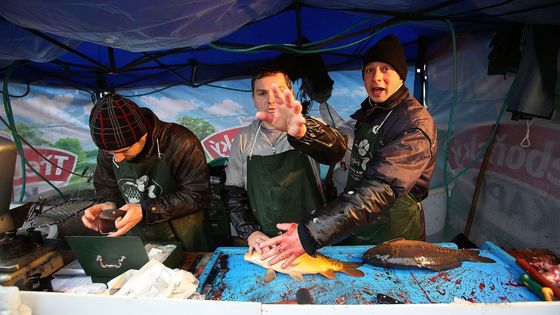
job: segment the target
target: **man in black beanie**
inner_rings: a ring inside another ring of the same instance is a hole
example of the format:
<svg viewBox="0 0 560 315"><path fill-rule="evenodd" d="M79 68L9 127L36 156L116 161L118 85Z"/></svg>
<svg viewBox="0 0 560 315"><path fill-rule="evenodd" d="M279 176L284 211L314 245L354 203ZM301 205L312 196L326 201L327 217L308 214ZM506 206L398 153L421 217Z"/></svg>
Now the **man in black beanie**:
<svg viewBox="0 0 560 315"><path fill-rule="evenodd" d="M335 200L320 208L303 222L278 224L278 228L287 232L264 243L260 246L275 246L261 258L275 257L268 264L285 260L282 266L286 267L304 252L313 255L318 248L340 242L349 245L371 245L398 238L425 240L424 218L420 203L428 194L430 180L434 171L436 152L436 128L428 111L412 96L404 85L407 73L407 65L403 48L397 37L390 35L380 40L368 50L363 60L362 77L368 96L361 104L360 108L351 117L355 119L354 138L346 188ZM293 102L277 91L277 112L283 113L285 120L294 121Z"/></svg>
<svg viewBox="0 0 560 315"><path fill-rule="evenodd" d="M201 143L191 131L180 125L161 121L150 109L138 107L133 101L113 93L105 96L97 102L92 109L89 121L92 139L99 148L94 176L94 184L98 203L85 210L82 221L86 227L109 236L132 235L140 236L144 241L160 242L180 241L186 251L205 251L210 249L204 212L210 202L209 175L206 160ZM107 231L102 228L99 217L103 210L116 208L126 211L124 215L115 220L115 231Z"/></svg>

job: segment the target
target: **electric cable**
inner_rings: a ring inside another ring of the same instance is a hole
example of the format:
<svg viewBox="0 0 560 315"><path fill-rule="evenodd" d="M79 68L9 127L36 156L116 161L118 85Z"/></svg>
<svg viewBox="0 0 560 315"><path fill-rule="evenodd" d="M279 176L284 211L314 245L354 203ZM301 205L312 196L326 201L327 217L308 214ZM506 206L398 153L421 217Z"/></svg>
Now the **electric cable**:
<svg viewBox="0 0 560 315"><path fill-rule="evenodd" d="M446 19L451 31L453 45L454 73L454 93L451 107L448 122L448 129L446 142L443 180L444 181L443 186L445 188L446 196L446 211L449 211L451 195L449 192L449 185L458 179L477 164L479 163L488 147L490 146L491 140L495 135L504 113L509 102L511 89L507 93L497 118L495 122L489 137L476 156L469 164L449 180L447 178L447 171L449 156L449 148L453 134L453 130L452 130L454 118L454 114L457 98L457 64L456 41L455 33L452 25L450 21ZM431 187L434 189L440 188L442 186Z"/></svg>
<svg viewBox="0 0 560 315"><path fill-rule="evenodd" d="M185 86L183 85L189 86L191 86L183 83L175 83L149 92L138 94L131 95L121 94L124 97L136 97L145 96L157 93L168 89L173 87L180 86ZM251 92L251 90L247 89L242 89L226 87L209 83L207 84L201 84L193 87L206 86L216 88L233 91L240 92Z"/></svg>
<svg viewBox="0 0 560 315"><path fill-rule="evenodd" d="M451 196L449 192L449 184L447 181L448 164L449 154L449 149L451 141L453 137L453 125L455 109L457 100L458 88L457 64L456 37L454 28L452 23L447 19L446 20L450 30L452 40L453 60L453 90L452 103L449 115L448 122L447 135L445 145L445 160L444 164L443 173L444 184L446 196L446 212L450 211L449 210Z"/></svg>
<svg viewBox="0 0 560 315"><path fill-rule="evenodd" d="M73 175L85 178L89 178L91 176L88 176L71 171L64 168L56 164L47 158L24 138L20 136L19 137L26 145L47 162L57 168L64 172L69 173ZM11 128L10 126L3 117L0 116L0 120L11 132Z"/></svg>
<svg viewBox="0 0 560 315"><path fill-rule="evenodd" d="M53 184L35 169L30 164L25 157L25 156L19 135L17 131L10 100L8 83L12 73L16 70L19 65L19 61L14 61L8 68L5 74L3 86L3 99L4 107L8 120L10 129L11 129L13 138L20 156L21 166L22 183L20 193L19 201L22 202L25 196L26 184L26 166L34 173L59 193L62 198L66 201L66 198L62 192Z"/></svg>
<svg viewBox="0 0 560 315"><path fill-rule="evenodd" d="M371 38L386 29L396 26L405 22L406 21L399 21L401 20L390 23L371 34L344 45L321 49L303 50L291 47L298 47L293 44L265 44L244 48L234 48L222 46L212 43L208 43L209 46L218 50L229 52L244 53L250 53L254 51L265 49L273 48L282 49L293 52L299 54L311 54L320 53L338 50L353 46ZM315 45L320 42L325 41L325 39L320 41L307 43L301 46L308 46ZM337 33L336 35L330 37L338 37L342 33Z"/></svg>

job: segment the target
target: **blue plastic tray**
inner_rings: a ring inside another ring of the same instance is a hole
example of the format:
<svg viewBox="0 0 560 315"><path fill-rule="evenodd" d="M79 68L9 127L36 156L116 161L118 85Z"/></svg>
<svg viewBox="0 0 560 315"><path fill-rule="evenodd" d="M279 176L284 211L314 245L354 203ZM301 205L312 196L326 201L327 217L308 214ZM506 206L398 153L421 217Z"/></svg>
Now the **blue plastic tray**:
<svg viewBox="0 0 560 315"><path fill-rule="evenodd" d="M201 275L198 291L206 293L206 299L228 301L248 301L266 303L280 303L294 299L298 288L308 288L316 304L378 304L376 294L381 293L406 303L452 303L455 297L472 302L481 303L515 302L526 301L539 301L539 298L519 283L518 279L523 272L516 264L511 256L490 242L486 242L481 250L482 255L494 259L496 263L489 264L483 263L463 262L460 267L440 272L413 268L389 268L377 267L365 264L359 268L366 276L359 278L349 276L336 271L337 279L331 280L319 275L304 275L305 282L300 282L285 274L277 273L277 278L269 283L264 282L265 269L261 267L243 260L243 255L247 249L242 247L221 247L216 250ZM331 246L318 251L336 260L360 262L364 252L373 246ZM454 248L458 248L452 242L438 245Z"/></svg>

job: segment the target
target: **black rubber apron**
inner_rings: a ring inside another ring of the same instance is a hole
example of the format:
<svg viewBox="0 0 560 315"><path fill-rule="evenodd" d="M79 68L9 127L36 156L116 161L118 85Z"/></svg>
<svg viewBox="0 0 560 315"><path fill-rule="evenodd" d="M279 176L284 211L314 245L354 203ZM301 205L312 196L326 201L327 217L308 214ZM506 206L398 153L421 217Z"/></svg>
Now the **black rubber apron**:
<svg viewBox="0 0 560 315"><path fill-rule="evenodd" d="M392 207L388 210L387 214L381 217L379 221L365 226L360 226L353 235L341 242L341 244L348 245L369 245L378 244L388 240L400 237L412 240L423 240L425 237L423 212L419 203L415 200L410 193L397 199ZM374 125L366 123L361 123L357 130L355 130L355 138L351 155L351 161L348 174L347 189L349 189L362 178L367 164L371 159L376 151L382 146L382 126L384 121L379 125ZM392 113L390 111L385 119Z"/></svg>
<svg viewBox="0 0 560 315"><path fill-rule="evenodd" d="M169 166L164 158L157 156L143 162L137 163L123 161L117 164L113 161L113 168L119 189L124 199L128 203L139 203L143 197L154 198L163 195L174 193L177 189L177 185L171 174ZM181 218L154 224L146 224L141 222L128 232L127 235L133 235L141 237L144 242L165 242L170 241L181 242L185 251L206 251L210 249L205 231L206 227L205 211L198 212Z"/></svg>
<svg viewBox="0 0 560 315"><path fill-rule="evenodd" d="M252 211L260 226L263 233L271 237L282 234L276 227L276 223L300 222L312 211L317 210L322 204L322 199L308 156L295 150L291 150L282 153L266 156L256 156L248 157L247 166L247 188L249 200Z"/></svg>

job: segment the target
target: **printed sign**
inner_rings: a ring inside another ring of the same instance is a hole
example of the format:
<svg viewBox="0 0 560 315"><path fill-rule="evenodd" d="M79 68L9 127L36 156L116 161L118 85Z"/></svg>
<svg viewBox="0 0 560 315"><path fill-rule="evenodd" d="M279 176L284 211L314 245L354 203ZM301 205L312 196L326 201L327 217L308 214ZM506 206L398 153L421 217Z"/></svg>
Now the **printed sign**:
<svg viewBox="0 0 560 315"><path fill-rule="evenodd" d="M35 147L48 161L46 160L29 147L24 147L24 154L29 164L37 171L42 174L45 178L51 182L59 184L62 183L67 183L71 175L68 171L74 171L75 167L76 167L77 157L74 153L61 149L50 147ZM14 186L20 186L22 183L22 179L21 162L18 154L14 177ZM26 184L42 182L44 181L26 166Z"/></svg>
<svg viewBox="0 0 560 315"><path fill-rule="evenodd" d="M526 135L526 127L521 125L502 125L500 129L493 147L488 170L515 179L521 184L529 184L541 190L555 195L559 190L560 184L560 142L556 139L546 135L556 134L559 130L543 127L531 127L529 139L524 141L525 148L521 144ZM449 164L452 170L460 170L468 166L482 149L490 134L492 126L487 125L471 128L463 131L454 138L449 157ZM481 167L479 162L477 167Z"/></svg>
<svg viewBox="0 0 560 315"><path fill-rule="evenodd" d="M221 157L227 157L230 155L230 151L233 140L237 133L243 126L236 126L236 127L225 129L210 135L201 141L202 144L207 154L213 159Z"/></svg>

